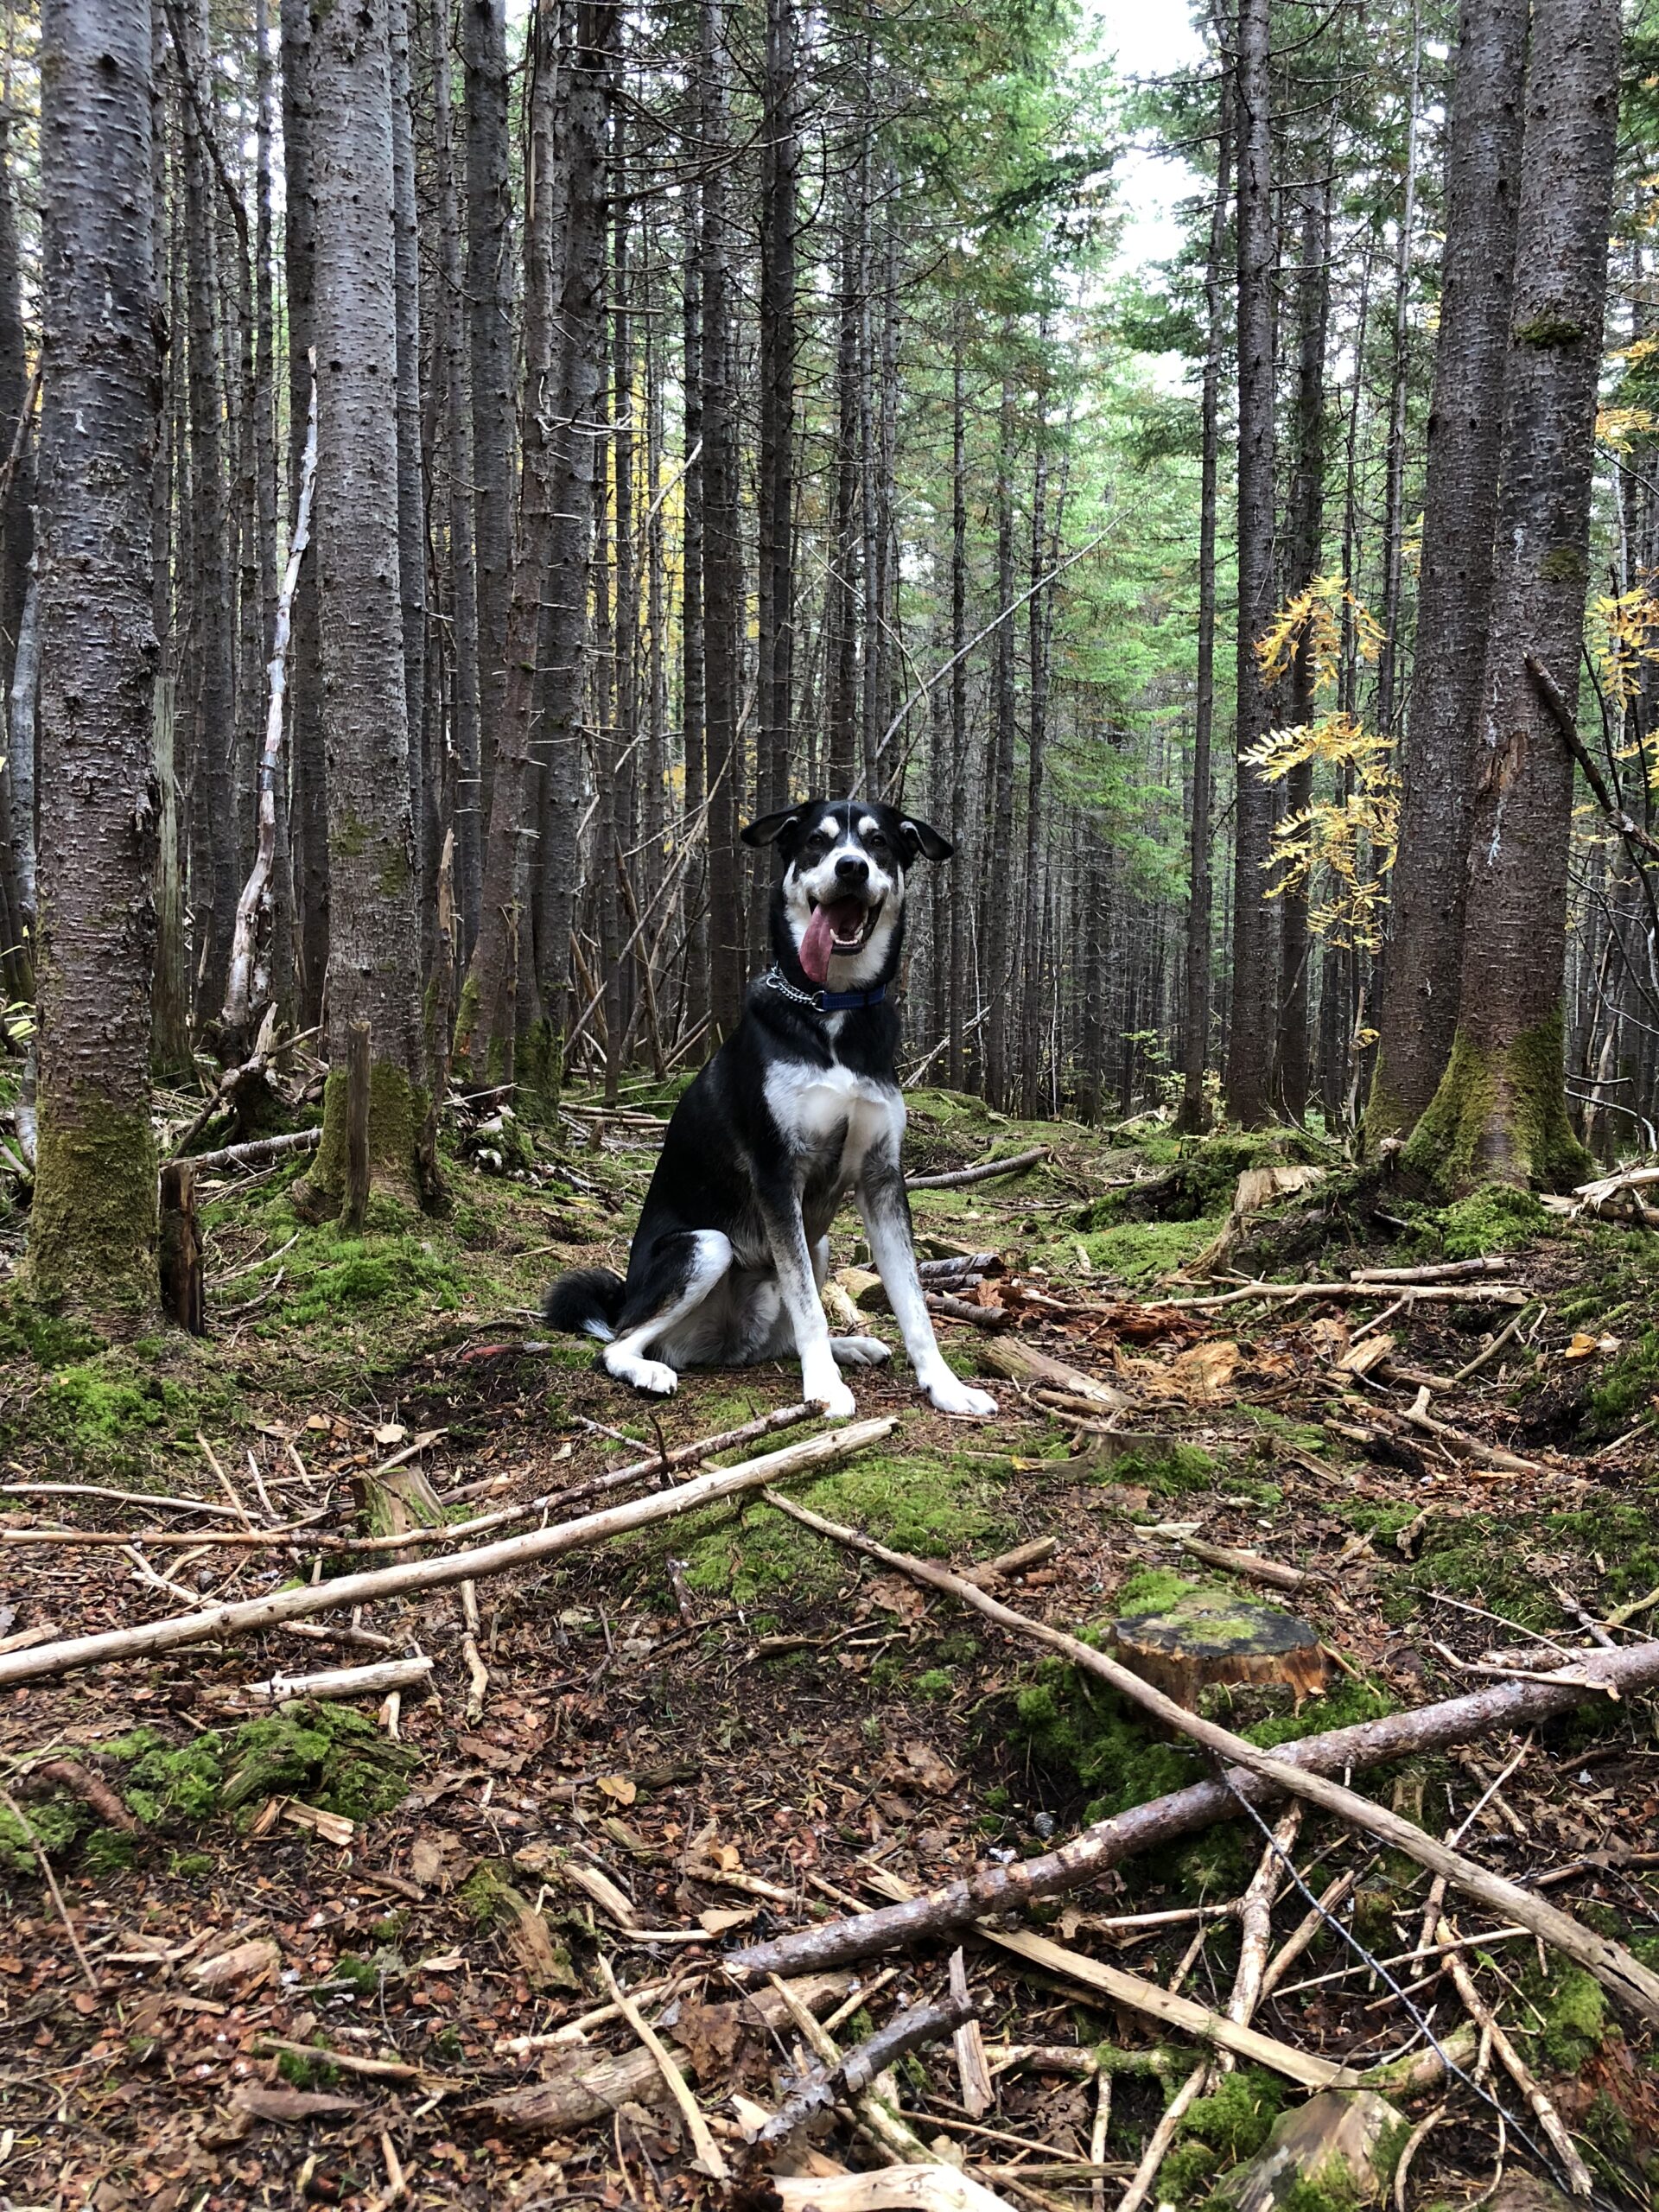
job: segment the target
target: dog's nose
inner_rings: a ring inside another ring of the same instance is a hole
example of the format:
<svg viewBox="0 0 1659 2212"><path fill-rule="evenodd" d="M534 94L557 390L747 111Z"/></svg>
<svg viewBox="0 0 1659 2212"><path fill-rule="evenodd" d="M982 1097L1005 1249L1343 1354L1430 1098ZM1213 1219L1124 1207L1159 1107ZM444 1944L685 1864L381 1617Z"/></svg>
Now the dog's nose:
<svg viewBox="0 0 1659 2212"><path fill-rule="evenodd" d="M839 880L849 886L861 886L868 881L869 872L868 863L865 859L849 855L838 858L836 864L836 874Z"/></svg>

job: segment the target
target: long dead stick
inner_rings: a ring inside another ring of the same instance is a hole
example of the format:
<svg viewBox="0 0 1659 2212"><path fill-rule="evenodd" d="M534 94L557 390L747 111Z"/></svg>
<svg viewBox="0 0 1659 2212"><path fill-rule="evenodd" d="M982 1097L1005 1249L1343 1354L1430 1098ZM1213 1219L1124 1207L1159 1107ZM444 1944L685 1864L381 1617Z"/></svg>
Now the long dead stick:
<svg viewBox="0 0 1659 2212"><path fill-rule="evenodd" d="M1586 1928L1573 1917L1426 1834L1414 1823L1322 1776L1268 1753L1170 1699L1124 1666L1074 1637L1019 1613L950 1571L893 1550L779 1496L767 1501L806 1527L952 1597L1012 1633L1055 1649L1179 1733L1253 1773L1283 1793L1304 1798L1363 1832L1392 1844L1506 1920L1516 1922L1584 1967L1626 2008L1659 2023L1659 1979L1624 1947ZM747 1955L740 1953L730 1965L747 1966Z"/></svg>
<svg viewBox="0 0 1659 2212"><path fill-rule="evenodd" d="M909 1191L963 1186L1020 1171L1049 1157L1051 1147L1043 1145L1008 1157L982 1162L969 1167L931 1174L906 1177L906 1186Z"/></svg>
<svg viewBox="0 0 1659 2212"><path fill-rule="evenodd" d="M888 1417L827 1431L725 1470L715 1471L678 1486L546 1529L435 1559L422 1560L281 1591L244 1603L217 1605L130 1629L71 1638L0 1656L0 1687L61 1675L80 1668L153 1654L221 1637L248 1635L302 1616L357 1605L498 1573L569 1551L588 1548L634 1529L682 1515L703 1504L852 1457L892 1433L898 1422Z"/></svg>

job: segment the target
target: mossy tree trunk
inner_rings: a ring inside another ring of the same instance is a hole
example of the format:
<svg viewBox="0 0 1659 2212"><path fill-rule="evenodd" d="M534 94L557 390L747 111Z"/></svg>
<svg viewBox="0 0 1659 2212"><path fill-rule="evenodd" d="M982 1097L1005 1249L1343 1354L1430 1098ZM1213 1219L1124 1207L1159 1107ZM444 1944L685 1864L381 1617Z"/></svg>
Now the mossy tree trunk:
<svg viewBox="0 0 1659 2212"><path fill-rule="evenodd" d="M1389 944L1381 987L1378 1055L1364 1122L1368 1143L1408 1132L1431 1100L1449 1058L1456 1023L1483 647L1490 612L1522 137L1528 0L1463 0L1446 148L1446 226L1427 452L1418 614L1407 721L1400 856L1392 875Z"/></svg>
<svg viewBox="0 0 1659 2212"><path fill-rule="evenodd" d="M1567 1117L1563 1085L1562 1007L1573 764L1525 662L1535 656L1572 707L1575 698L1586 588L1594 429L1615 164L1620 26L1617 0L1536 0L1532 12L1493 594L1477 753L1459 1022L1447 1068L1408 1147L1407 1160L1452 1191L1488 1180L1555 1188L1590 1171Z"/></svg>
<svg viewBox="0 0 1659 2212"><path fill-rule="evenodd" d="M314 1208L338 1211L346 1176L346 1042L353 1022L367 1021L372 1039L370 1159L375 1184L398 1196L434 1203L440 1195L421 1142L427 1108L400 579L391 76L388 0L371 0L350 11L313 10L310 64L320 447L315 506L331 896L328 988L330 1071L325 1097L324 1133L310 1184Z"/></svg>
<svg viewBox="0 0 1659 2212"><path fill-rule="evenodd" d="M151 696L156 658L151 593L150 474L160 394L152 257L151 24L146 0L46 0L41 19L41 229L45 358L40 493L40 887L38 1155L27 1280L31 1294L115 1329L139 1327L157 1313L157 1183L149 1108L157 804L151 749Z"/></svg>

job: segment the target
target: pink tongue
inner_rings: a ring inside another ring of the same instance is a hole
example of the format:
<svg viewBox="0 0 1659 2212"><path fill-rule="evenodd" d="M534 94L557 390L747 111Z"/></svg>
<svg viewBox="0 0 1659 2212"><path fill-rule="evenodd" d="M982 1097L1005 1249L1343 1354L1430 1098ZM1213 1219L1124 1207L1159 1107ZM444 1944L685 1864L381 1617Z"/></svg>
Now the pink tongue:
<svg viewBox="0 0 1659 2212"><path fill-rule="evenodd" d="M810 980L820 988L826 982L836 927L844 938L854 937L861 923L863 910L856 900L844 900L817 906L811 917L799 950L800 964Z"/></svg>

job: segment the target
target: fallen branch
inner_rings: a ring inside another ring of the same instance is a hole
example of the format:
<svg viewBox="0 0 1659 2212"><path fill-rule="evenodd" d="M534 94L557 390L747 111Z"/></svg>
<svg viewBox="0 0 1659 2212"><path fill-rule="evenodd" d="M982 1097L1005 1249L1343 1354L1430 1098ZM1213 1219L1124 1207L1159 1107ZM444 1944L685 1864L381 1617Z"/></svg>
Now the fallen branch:
<svg viewBox="0 0 1659 2212"><path fill-rule="evenodd" d="M655 2063L673 2100L683 2119L696 2153L692 2167L720 2184L729 2180L729 2170L684 2076L639 2008L620 1986L603 1951L596 1954L596 1963L609 1997Z"/></svg>
<svg viewBox="0 0 1659 2212"><path fill-rule="evenodd" d="M834 2103L840 2094L853 2097L872 2086L880 2074L911 2051L953 2033L975 2017L972 2000L953 1997L947 2005L913 2005L897 2012L884 2026L839 2059L787 2101L762 2131L757 2140L766 2143L785 2139L817 2111Z"/></svg>
<svg viewBox="0 0 1659 2212"><path fill-rule="evenodd" d="M251 1634L285 1621L493 1575L572 1550L588 1548L639 1527L677 1516L708 1503L848 1459L892 1433L898 1422L888 1417L830 1430L728 1469L711 1471L673 1489L488 1546L282 1590L247 1602L213 1605L131 1629L91 1634L0 1656L0 1688L61 1675L79 1669L168 1650L191 1643Z"/></svg>
<svg viewBox="0 0 1659 2212"><path fill-rule="evenodd" d="M1021 1385L1039 1386L1079 1398L1091 1407L1109 1411L1127 1410L1133 1402L1117 1389L1015 1338L987 1343L978 1352L981 1368Z"/></svg>
<svg viewBox="0 0 1659 2212"><path fill-rule="evenodd" d="M928 1175L906 1177L906 1187L911 1191L964 1186L1018 1172L1035 1165L1050 1156L1051 1147L1040 1146L1008 1157L986 1161L973 1166Z"/></svg>
<svg viewBox="0 0 1659 2212"><path fill-rule="evenodd" d="M1538 1462L1529 1460L1469 1435L1429 1415L1424 1405L1427 1392L1421 1389L1417 1403L1399 1411L1397 1418L1420 1431L1435 1436L1459 1459L1479 1459L1491 1466L1511 1471L1537 1475L1547 1471Z"/></svg>
<svg viewBox="0 0 1659 2212"><path fill-rule="evenodd" d="M372 1695L378 1697L393 1690L401 1691L423 1682L431 1675L434 1662L429 1657L420 1656L321 1671L305 1675L276 1675L248 1686L247 1695L273 1702L301 1699L327 1700Z"/></svg>
<svg viewBox="0 0 1659 2212"><path fill-rule="evenodd" d="M1491 2046L1530 2107L1560 2160L1573 2195L1588 2199L1593 2193L1593 2181L1556 2108L1534 2077L1496 2017L1480 1996L1449 1925L1443 1918L1438 1924L1437 1937L1446 1967L1466 2011Z"/></svg>
<svg viewBox="0 0 1659 2212"><path fill-rule="evenodd" d="M189 1162L198 1172L260 1165L315 1150L321 1141L321 1128L318 1127L245 1141L192 1156Z"/></svg>
<svg viewBox="0 0 1659 2212"><path fill-rule="evenodd" d="M1473 1276L1502 1276L1514 1263L1509 1256L1491 1256L1397 1268L1367 1268L1351 1270L1351 1280L1357 1283L1425 1284Z"/></svg>
<svg viewBox="0 0 1659 2212"><path fill-rule="evenodd" d="M1164 1300L1145 1309L1154 1313L1162 1310L1213 1311L1246 1302L1279 1300L1289 1304L1315 1299L1378 1300L1390 1295L1388 1283L1351 1281L1290 1284L1261 1281L1213 1297ZM1489 1287L1432 1284L1407 1286L1399 1302L1407 1306L1421 1302L1493 1304L1514 1306L1528 1304L1530 1294L1512 1286L1495 1284Z"/></svg>
<svg viewBox="0 0 1659 2212"><path fill-rule="evenodd" d="M779 2177L770 2182L785 2212L1014 2212L1009 2202L954 2166L938 2164L894 2165L878 2171L810 2178Z"/></svg>
<svg viewBox="0 0 1659 2212"><path fill-rule="evenodd" d="M1659 2021L1659 1978L1620 1945L1424 1833L1417 1825L1298 1764L1268 1753L1163 1694L1120 1663L1069 1635L1020 1614L950 1571L893 1550L769 1492L768 1502L802 1524L967 1605L1007 1630L1057 1650L1079 1669L1099 1678L1163 1723L1286 1793L1315 1803L1358 1830L1392 1844L1508 1921L1516 1921L1585 1967L1626 2007L1650 2020ZM752 1950L728 1962L740 1971L757 1971Z"/></svg>
<svg viewBox="0 0 1659 2212"><path fill-rule="evenodd" d="M1319 1580L1319 1575L1268 1559L1255 1552L1209 1543L1189 1535L1179 1540L1181 1549L1203 1562L1257 1582L1287 1592L1295 1592Z"/></svg>
<svg viewBox="0 0 1659 2212"><path fill-rule="evenodd" d="M245 1519L240 1509L231 1504L181 1497L111 1490L97 1485L48 1482L16 1482L0 1486L6 1496L40 1495L85 1497L141 1504L149 1508L198 1513L221 1518Z"/></svg>
<svg viewBox="0 0 1659 2212"><path fill-rule="evenodd" d="M30 1770L25 1779L31 1789L41 1785L63 1787L88 1804L105 1825L136 1837L144 1832L141 1822L107 1782L78 1760L65 1758L49 1760Z"/></svg>
<svg viewBox="0 0 1659 2212"><path fill-rule="evenodd" d="M930 1311L945 1319L971 1325L988 1333L1001 1332L1008 1327L1013 1318L1007 1309L998 1306L984 1306L946 1293L930 1290L925 1293L926 1305Z"/></svg>

